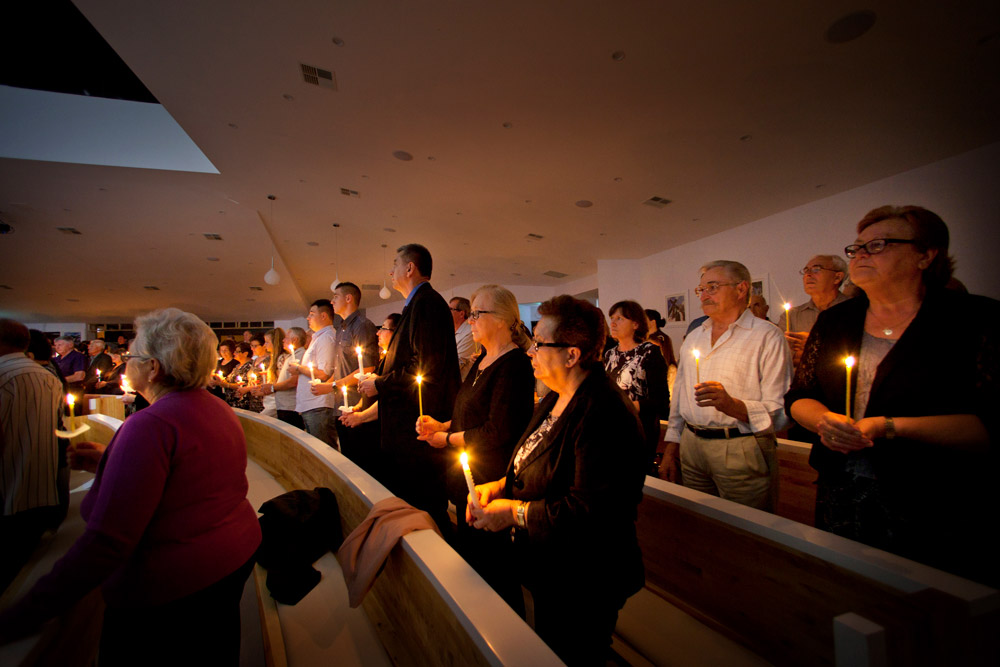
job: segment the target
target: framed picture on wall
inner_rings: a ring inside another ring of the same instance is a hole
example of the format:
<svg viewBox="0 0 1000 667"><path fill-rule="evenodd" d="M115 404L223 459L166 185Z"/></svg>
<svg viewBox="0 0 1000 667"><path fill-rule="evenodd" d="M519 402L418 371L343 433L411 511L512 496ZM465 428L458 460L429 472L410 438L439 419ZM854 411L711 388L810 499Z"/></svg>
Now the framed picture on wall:
<svg viewBox="0 0 1000 667"><path fill-rule="evenodd" d="M765 285L766 279L756 279L751 281L751 296L764 296Z"/></svg>
<svg viewBox="0 0 1000 667"><path fill-rule="evenodd" d="M668 324L688 322L687 309L688 301L686 292L679 293L666 296L666 306L664 316Z"/></svg>

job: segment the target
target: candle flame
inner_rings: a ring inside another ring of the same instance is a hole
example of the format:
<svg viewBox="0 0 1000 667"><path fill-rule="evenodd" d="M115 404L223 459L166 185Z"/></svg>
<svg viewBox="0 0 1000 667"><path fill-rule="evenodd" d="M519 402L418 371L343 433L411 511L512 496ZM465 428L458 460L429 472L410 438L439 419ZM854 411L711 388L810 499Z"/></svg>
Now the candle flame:
<svg viewBox="0 0 1000 667"><path fill-rule="evenodd" d="M463 469L467 471L470 470L469 462L467 453L463 451L460 455L460 461Z"/></svg>
<svg viewBox="0 0 1000 667"><path fill-rule="evenodd" d="M792 307L791 303L787 302L785 302L783 306L786 311L790 310L791 306Z"/></svg>
<svg viewBox="0 0 1000 667"><path fill-rule="evenodd" d="M347 386L342 386L341 388L343 395L345 398L346 399L348 391L348 390Z"/></svg>
<svg viewBox="0 0 1000 667"><path fill-rule="evenodd" d="M361 346L356 346L355 350L357 354L359 354L360 355L362 353L363 349Z"/></svg>
<svg viewBox="0 0 1000 667"><path fill-rule="evenodd" d="M700 358L700 351L696 349L691 352L696 360Z"/></svg>
<svg viewBox="0 0 1000 667"><path fill-rule="evenodd" d="M416 381L418 384L418 385L422 384L423 376L421 375L417 375L416 377Z"/></svg>
<svg viewBox="0 0 1000 667"><path fill-rule="evenodd" d="M72 394L67 394L66 398L68 405L73 406L75 403L75 396Z"/></svg>
<svg viewBox="0 0 1000 667"><path fill-rule="evenodd" d="M845 360L845 365L848 369L849 368L853 367L855 364L855 358L852 356L848 356Z"/></svg>
<svg viewBox="0 0 1000 667"><path fill-rule="evenodd" d="M310 363L307 363L307 367L311 370L314 368L314 364L312 362L308 362Z"/></svg>
<svg viewBox="0 0 1000 667"><path fill-rule="evenodd" d="M265 364L261 363L259 367L263 372L265 369Z"/></svg>
<svg viewBox="0 0 1000 667"><path fill-rule="evenodd" d="M295 349L294 344L290 344L289 347L290 352L293 356Z"/></svg>
<svg viewBox="0 0 1000 667"><path fill-rule="evenodd" d="M242 378L239 374L236 378L236 381L237 383L242 382Z"/></svg>

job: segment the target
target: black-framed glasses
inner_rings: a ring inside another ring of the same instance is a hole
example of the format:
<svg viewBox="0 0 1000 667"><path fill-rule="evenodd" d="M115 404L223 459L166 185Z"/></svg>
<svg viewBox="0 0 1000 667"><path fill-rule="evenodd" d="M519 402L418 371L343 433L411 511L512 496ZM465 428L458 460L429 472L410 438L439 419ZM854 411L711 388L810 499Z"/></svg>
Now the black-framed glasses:
<svg viewBox="0 0 1000 667"><path fill-rule="evenodd" d="M710 296L715 295L719 288L726 286L734 286L740 284L732 282L726 283L709 282L706 286L699 286L694 289L695 296L700 297L703 293L707 293Z"/></svg>
<svg viewBox="0 0 1000 667"><path fill-rule="evenodd" d="M479 319L481 315L486 314L495 314L497 311L487 310L472 310L469 315L469 321L475 321Z"/></svg>
<svg viewBox="0 0 1000 667"><path fill-rule="evenodd" d="M845 255L851 259L855 258L858 252L863 249L869 255L873 255L878 254L884 251L887 245L892 244L918 244L919 240L911 239L882 238L880 239L873 239L863 244L855 244L849 245L844 248Z"/></svg>
<svg viewBox="0 0 1000 667"><path fill-rule="evenodd" d="M150 359L153 358L145 355L141 355L128 353L120 354L122 363L126 363L130 360L137 360Z"/></svg>
<svg viewBox="0 0 1000 667"><path fill-rule="evenodd" d="M809 274L816 275L823 271L839 272L839 269L833 269L816 265L801 268L799 272L802 276Z"/></svg>
<svg viewBox="0 0 1000 667"><path fill-rule="evenodd" d="M389 328L382 326L383 327L379 327L378 331L393 332L394 330L393 328Z"/></svg>
<svg viewBox="0 0 1000 667"><path fill-rule="evenodd" d="M568 343L550 342L543 342L532 339L532 343L528 351L537 352L541 348L547 347L554 348L569 348L574 346Z"/></svg>

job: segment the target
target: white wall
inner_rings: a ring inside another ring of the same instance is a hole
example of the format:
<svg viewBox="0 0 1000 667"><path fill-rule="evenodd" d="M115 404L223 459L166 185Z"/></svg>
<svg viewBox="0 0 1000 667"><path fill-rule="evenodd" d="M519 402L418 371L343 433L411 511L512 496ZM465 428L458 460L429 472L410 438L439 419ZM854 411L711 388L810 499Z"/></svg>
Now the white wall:
<svg viewBox="0 0 1000 667"><path fill-rule="evenodd" d="M34 329L44 332L60 332L61 334L70 333L79 333L85 340L88 335L88 327L86 323L77 322L69 323L56 323L49 322L45 323L24 323L27 328Z"/></svg>
<svg viewBox="0 0 1000 667"><path fill-rule="evenodd" d="M956 276L973 292L1000 299L1000 258L997 254L1000 222L1000 144L995 144L860 187L638 260L602 260L597 263L601 305L605 310L617 300L630 298L664 313L666 295L686 291L688 295L688 320L703 315L692 292L698 281L697 269L713 259L729 259L744 262L755 279L769 275L765 290L772 319L779 319L783 298L796 304L806 301L798 271L814 254L842 254L844 246L855 241L855 225L869 210L885 204L923 206L936 212L948 223L951 236L951 253L957 260ZM687 325L667 325L666 330L677 346Z"/></svg>

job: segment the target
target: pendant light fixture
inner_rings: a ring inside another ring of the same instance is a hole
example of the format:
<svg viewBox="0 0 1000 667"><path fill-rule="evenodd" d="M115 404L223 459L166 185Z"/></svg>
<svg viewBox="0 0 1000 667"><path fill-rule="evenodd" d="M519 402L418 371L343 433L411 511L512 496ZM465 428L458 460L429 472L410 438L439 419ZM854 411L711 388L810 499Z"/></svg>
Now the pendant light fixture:
<svg viewBox="0 0 1000 667"><path fill-rule="evenodd" d="M385 272L383 275L383 286L379 292L379 296L384 300L390 299L391 294L391 290L386 286ZM387 248L387 244L381 244L383 251L383 267L386 262L385 249Z"/></svg>
<svg viewBox="0 0 1000 667"><path fill-rule="evenodd" d="M335 291L340 284L339 275L339 231L340 223L333 223L333 227L335 228L335 252L336 272L334 281L331 283L330 288L331 292Z"/></svg>
<svg viewBox="0 0 1000 667"><path fill-rule="evenodd" d="M281 278L278 272L274 268L274 253L273 240L272 242L272 247L271 266L270 270L265 273L264 278L265 283L273 286L279 284ZM273 229L274 221L274 216L273 212L274 202L276 198L273 194L267 197L270 201L270 221Z"/></svg>

